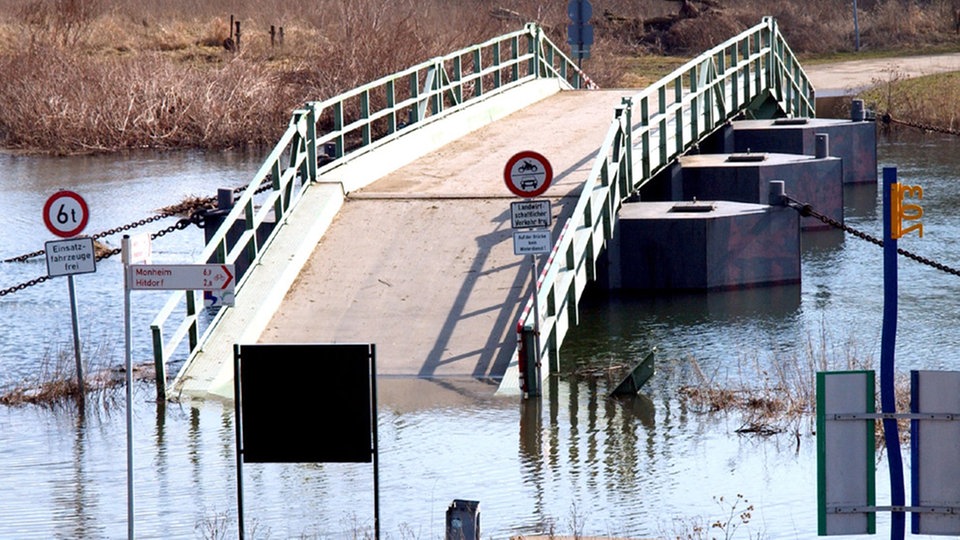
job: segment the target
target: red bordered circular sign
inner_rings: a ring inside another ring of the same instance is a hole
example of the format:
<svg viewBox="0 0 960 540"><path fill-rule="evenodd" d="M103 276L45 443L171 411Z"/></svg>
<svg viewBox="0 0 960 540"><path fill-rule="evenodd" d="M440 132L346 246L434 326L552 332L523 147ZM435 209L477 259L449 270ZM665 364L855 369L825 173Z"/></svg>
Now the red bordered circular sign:
<svg viewBox="0 0 960 540"><path fill-rule="evenodd" d="M553 172L549 161L542 155L533 151L523 151L514 155L508 160L504 169L504 178L507 188L513 193L521 197L535 197L544 193L549 187L553 179Z"/></svg>
<svg viewBox="0 0 960 540"><path fill-rule="evenodd" d="M78 234L86 227L89 217L89 209L83 198L75 192L65 190L61 190L50 196L43 207L43 219L46 226L53 234L65 238L73 237Z"/></svg>

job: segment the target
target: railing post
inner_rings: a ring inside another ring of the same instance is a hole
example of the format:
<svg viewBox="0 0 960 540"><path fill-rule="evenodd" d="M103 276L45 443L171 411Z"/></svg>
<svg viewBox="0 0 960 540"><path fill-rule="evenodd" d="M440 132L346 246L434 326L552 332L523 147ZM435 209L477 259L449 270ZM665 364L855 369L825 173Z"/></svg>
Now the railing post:
<svg viewBox="0 0 960 540"><path fill-rule="evenodd" d="M197 312L196 291L190 290L186 292L186 298L187 316L191 318L192 322L189 327L188 336L189 349L192 353L198 346L199 342L199 331L197 318L196 316Z"/></svg>
<svg viewBox="0 0 960 540"><path fill-rule="evenodd" d="M409 124L413 125L421 120L420 114L419 97L420 93L419 82L419 72L417 71L411 73L409 82L411 99L415 103L410 107L409 120Z"/></svg>
<svg viewBox="0 0 960 540"><path fill-rule="evenodd" d="M163 346L162 329L157 326L151 326L152 340L153 344L155 371L157 401L166 401L166 369L163 351Z"/></svg>
<svg viewBox="0 0 960 540"><path fill-rule="evenodd" d="M397 128L396 101L395 80L388 80L385 86L386 94L386 104L387 108L390 112L387 118L388 128L388 133L392 134L396 132Z"/></svg>
<svg viewBox="0 0 960 540"><path fill-rule="evenodd" d="M765 32L766 47L770 50L765 57L767 76L767 87L771 92L775 99L779 100L783 97L779 87L779 78L776 66L776 33L775 20L771 17L763 17L768 26L767 32Z"/></svg>
<svg viewBox="0 0 960 540"><path fill-rule="evenodd" d="M528 63L528 75L532 75L536 78L540 77L539 67L540 55L539 32L538 27L531 24L527 26L529 31L528 40L528 54L532 55Z"/></svg>
<svg viewBox="0 0 960 540"><path fill-rule="evenodd" d="M453 79L450 84L453 88L453 94L456 106L463 102L462 82L462 60L459 55L454 58L453 71Z"/></svg>
<svg viewBox="0 0 960 540"><path fill-rule="evenodd" d="M482 51L478 46L473 53L473 68L475 77L473 78L474 84L474 97L480 97L483 93L483 78L479 75L482 71ZM495 43L495 50L499 50Z"/></svg>
<svg viewBox="0 0 960 540"><path fill-rule="evenodd" d="M633 103L632 98L627 97L622 99L624 119L625 131L625 141L626 172L621 191L622 197L633 192L634 188L633 160L632 119L632 113Z"/></svg>
<svg viewBox="0 0 960 540"><path fill-rule="evenodd" d="M365 120L369 118L370 112L370 102L369 91L364 90L360 95L360 118ZM367 147L371 142L371 130L369 122L364 122L361 131L362 145Z"/></svg>
<svg viewBox="0 0 960 540"><path fill-rule="evenodd" d="M691 67L689 74L689 83L691 100L690 105L691 129L691 142L695 141L699 138L700 130L701 98L699 86L699 66L695 65ZM682 151L686 146L686 141L682 140L678 142L678 151Z"/></svg>
<svg viewBox="0 0 960 540"><path fill-rule="evenodd" d="M336 156L339 157L343 156L345 152L345 139L343 131L344 123L343 101L338 101L333 106L333 125L334 130L337 134L335 141ZM309 143L308 145L308 152L309 150Z"/></svg>
<svg viewBox="0 0 960 540"><path fill-rule="evenodd" d="M502 75L500 66L502 62L501 57L501 49L499 41L493 44L493 56L494 54L493 66L496 68L493 74L494 76L494 90L500 87L502 83Z"/></svg>
<svg viewBox="0 0 960 540"><path fill-rule="evenodd" d="M649 98L645 96L641 98L640 109L641 118L640 123L642 128L641 141L641 149L643 162L642 169L642 180L645 181L649 179L651 174L650 158L651 154L650 131ZM660 100L664 99L663 90L661 87ZM632 183L630 187L632 192L635 187ZM661 130L661 139L664 135Z"/></svg>
<svg viewBox="0 0 960 540"><path fill-rule="evenodd" d="M509 82L516 82L519 78L519 66L518 62L520 54L519 49L519 37L517 35L511 39L511 78Z"/></svg>

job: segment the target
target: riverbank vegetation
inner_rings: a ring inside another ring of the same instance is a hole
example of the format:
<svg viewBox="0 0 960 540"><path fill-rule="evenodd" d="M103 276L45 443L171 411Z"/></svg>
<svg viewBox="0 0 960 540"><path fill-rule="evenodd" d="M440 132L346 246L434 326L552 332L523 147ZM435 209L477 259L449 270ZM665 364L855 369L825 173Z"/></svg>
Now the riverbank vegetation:
<svg viewBox="0 0 960 540"><path fill-rule="evenodd" d="M882 113L881 119L887 126L906 125L930 131L939 131L960 135L960 71L907 79L895 72L886 74L886 78L878 79L875 86L861 95L867 105Z"/></svg>
<svg viewBox="0 0 960 540"><path fill-rule="evenodd" d="M292 110L306 101L321 100L429 58L521 27L524 22L537 21L558 44L566 43L566 3L531 0L360 0L348 2L329 0L305 3L212 0L200 4L183 0L132 1L106 0L0 0L0 116L0 145L8 149L59 154L116 151L143 147L216 149L272 145L286 126ZM856 40L850 3L830 0L794 0L772 4L758 0L593 0L596 42L583 68L603 87L639 86L657 78L684 60L770 15L776 17L790 45L802 56L852 54ZM858 14L861 54L876 52L960 50L952 0L860 0Z"/></svg>

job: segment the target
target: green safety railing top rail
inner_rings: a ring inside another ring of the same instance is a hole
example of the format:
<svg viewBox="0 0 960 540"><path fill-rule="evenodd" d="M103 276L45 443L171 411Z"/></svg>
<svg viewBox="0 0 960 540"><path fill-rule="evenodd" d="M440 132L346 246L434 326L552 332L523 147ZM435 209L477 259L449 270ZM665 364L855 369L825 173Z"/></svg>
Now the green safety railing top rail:
<svg viewBox="0 0 960 540"><path fill-rule="evenodd" d="M294 112L289 126L199 256L200 262L235 263L243 253L253 266L274 237L276 230L260 243L257 232L268 218L273 218L279 226L284 216L294 208L304 191L323 174L424 125L456 113L474 103L535 79L557 78L564 87L572 89L594 87L594 83L533 23L522 29L417 65L320 102L311 102ZM151 324L158 397L166 396L166 367L171 358L186 346L188 356L193 354L215 325L222 311L208 324L202 336L196 291L174 292ZM228 232L241 221L244 231L236 238ZM241 291L246 281L245 275L237 282L237 293ZM269 186L267 195L254 197L265 185ZM168 340L163 329L169 325L174 327Z"/></svg>
<svg viewBox="0 0 960 540"><path fill-rule="evenodd" d="M564 225L538 278L538 294L529 300L518 322L518 357L522 381L536 372L530 368L543 359L550 362L543 375L559 369L559 350L568 329L578 322L578 302L588 281L595 279L597 258L606 241L612 237L617 213L625 200L686 151L734 117L741 115L764 117L775 114L802 117L815 116L813 87L780 33L774 18L764 18L762 22L688 62L657 83L630 97L618 108L570 218ZM539 326L534 320L534 313L540 313Z"/></svg>

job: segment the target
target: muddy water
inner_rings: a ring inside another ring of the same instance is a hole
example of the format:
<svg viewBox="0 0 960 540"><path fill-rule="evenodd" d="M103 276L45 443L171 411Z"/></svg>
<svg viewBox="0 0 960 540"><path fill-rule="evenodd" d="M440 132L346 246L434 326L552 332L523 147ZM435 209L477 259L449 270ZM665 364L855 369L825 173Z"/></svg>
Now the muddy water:
<svg viewBox="0 0 960 540"><path fill-rule="evenodd" d="M881 250L849 236L829 232L804 235L802 286L662 298L589 298L563 352L565 369L585 364L598 368L635 359L656 346L659 372L640 396L623 401L606 398L611 383L604 378L562 378L541 402L521 404L514 398L491 397L492 385L474 381L380 380L379 436L381 524L384 538L443 538L445 509L454 498L479 500L484 539L536 532L685 537L699 525L720 521L740 528L733 537L812 538L816 531L816 446L807 421L792 425L793 432L765 439L734 434L743 422L737 415L706 415L677 392L700 372L716 382L734 384L761 380L783 363L808 364L811 358L878 360L881 310ZM105 393L82 412L71 406L0 408L0 538L123 538L126 534L125 410L122 394ZM156 405L151 384L141 384L134 391L135 505L137 538L208 538L235 535L237 501L232 406L218 402ZM40 248L50 238L39 215L46 196L62 186L84 194L93 211L87 233L140 219L157 207L244 183L259 164L256 156L150 155L62 160L0 156L0 197L6 216L0 244L2 259ZM248 464L244 470L246 530L256 538L355 538L373 530L373 472L369 464ZM960 156L955 139L931 137L881 141L880 162L899 166L902 181L924 186L925 237L902 240L900 246L956 267L960 228L952 212L960 196ZM958 369L960 281L947 274L905 261L901 263L899 368ZM71 343L66 284L58 279L0 298L0 385L9 386L32 377ZM95 275L77 276L84 343L107 367L123 362L119 262L106 262ZM847 224L880 236L877 187L858 186L845 192ZM199 230L187 230L156 245L161 262L187 262L201 250ZM0 264L3 288L46 273L42 262ZM145 327L165 295L136 297L135 324ZM289 411L303 419L304 433L318 433L311 411ZM878 503L886 497L885 465L878 465ZM149 357L147 336L135 338L139 358ZM739 514L752 505L748 524ZM316 381L319 389L336 381Z"/></svg>

